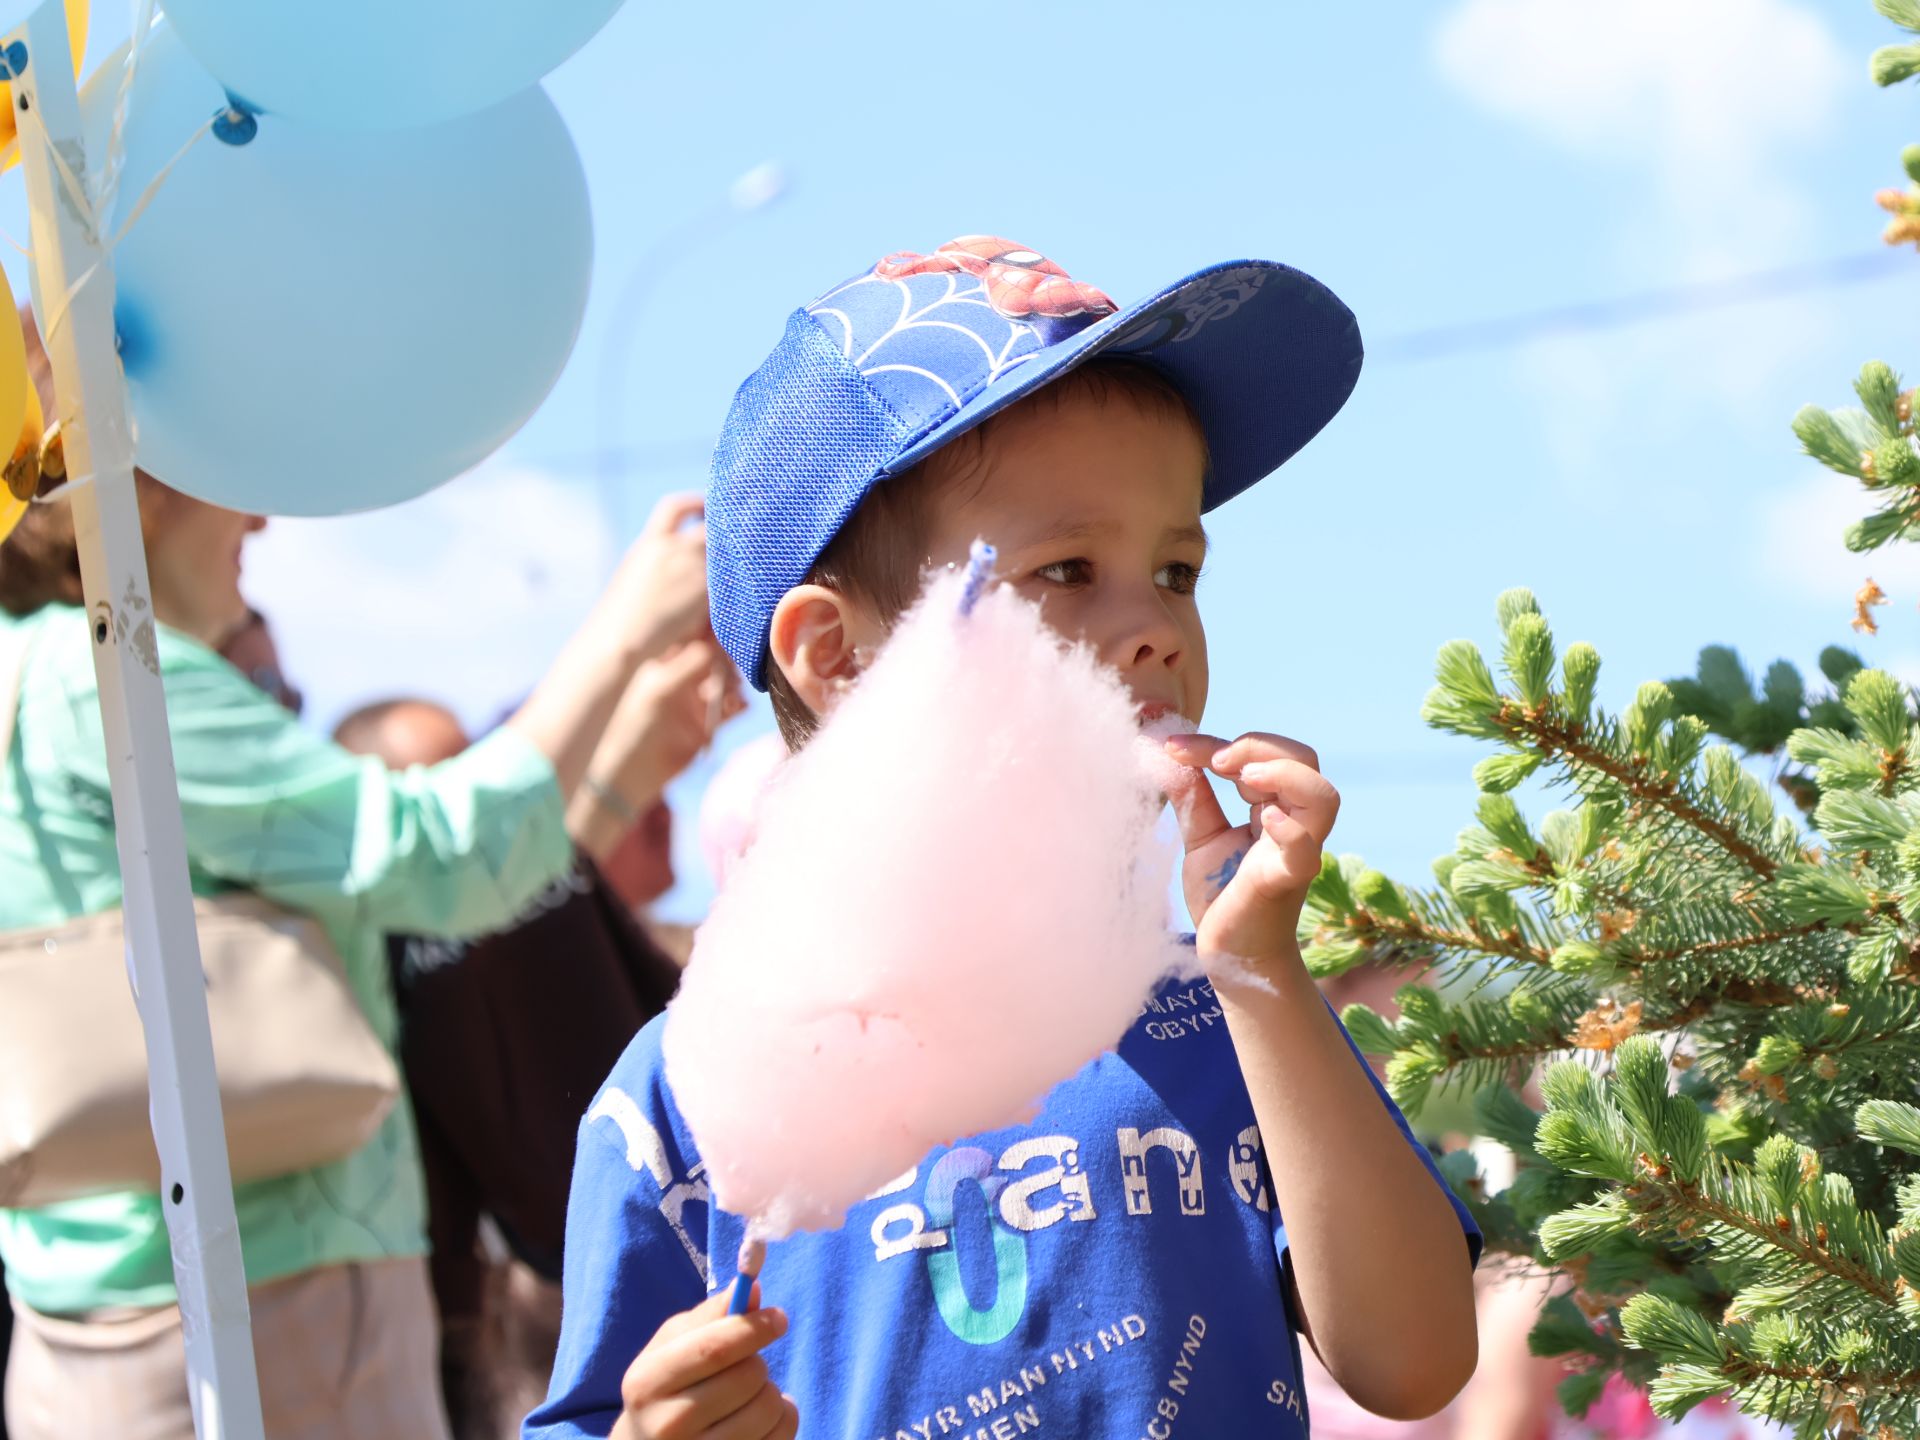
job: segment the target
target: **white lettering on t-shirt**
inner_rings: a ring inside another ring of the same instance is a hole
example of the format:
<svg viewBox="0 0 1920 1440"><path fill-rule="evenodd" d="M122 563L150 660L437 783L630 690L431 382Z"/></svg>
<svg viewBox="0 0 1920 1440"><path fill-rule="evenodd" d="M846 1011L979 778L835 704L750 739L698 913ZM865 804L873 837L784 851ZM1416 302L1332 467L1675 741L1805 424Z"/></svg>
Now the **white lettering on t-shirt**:
<svg viewBox="0 0 1920 1440"><path fill-rule="evenodd" d="M943 1248L951 1237L946 1229L927 1230L925 1213L919 1205L908 1202L888 1207L875 1216L870 1229L870 1235L874 1245L876 1261L883 1261L918 1250ZM905 1232L888 1234L897 1224L906 1226Z"/></svg>
<svg viewBox="0 0 1920 1440"><path fill-rule="evenodd" d="M1056 1162L1008 1184L999 1199L1000 1215L1014 1229L1030 1232L1044 1229L1064 1219L1092 1222L1097 1216L1088 1177L1080 1163L1078 1139L1067 1135L1038 1136L1012 1145L999 1158L998 1169L1020 1172L1034 1159L1044 1157ZM1036 1205L1035 1200L1049 1190L1059 1191L1052 1204Z"/></svg>
<svg viewBox="0 0 1920 1440"><path fill-rule="evenodd" d="M620 1131L625 1142L627 1163L635 1173L648 1173L660 1191L659 1210L704 1283L710 1283L710 1268L704 1243L696 1239L683 1217L687 1204L711 1202L704 1161L694 1167L685 1179L676 1181L661 1136L629 1094L617 1087L607 1086L587 1113L587 1121L611 1120Z"/></svg>
<svg viewBox="0 0 1920 1440"><path fill-rule="evenodd" d="M611 1119L625 1139L627 1163L637 1173L644 1171L652 1176L658 1188L664 1192L671 1182L672 1173L660 1135L631 1096L617 1087L607 1086L586 1114L588 1122Z"/></svg>
<svg viewBox="0 0 1920 1440"><path fill-rule="evenodd" d="M1115 1132L1121 1161L1126 1208L1128 1215L1144 1216L1153 1213L1147 1160L1154 1149L1166 1149L1173 1158L1178 1181L1181 1213L1192 1217L1205 1214L1205 1195L1202 1183L1200 1154L1192 1138L1179 1130L1162 1126L1143 1133L1132 1127L1123 1127Z"/></svg>
<svg viewBox="0 0 1920 1440"><path fill-rule="evenodd" d="M1248 1126L1240 1132L1230 1148L1228 1168L1233 1187L1240 1199L1263 1213L1272 1209L1272 1199L1270 1189L1263 1171L1263 1144L1257 1124Z"/></svg>

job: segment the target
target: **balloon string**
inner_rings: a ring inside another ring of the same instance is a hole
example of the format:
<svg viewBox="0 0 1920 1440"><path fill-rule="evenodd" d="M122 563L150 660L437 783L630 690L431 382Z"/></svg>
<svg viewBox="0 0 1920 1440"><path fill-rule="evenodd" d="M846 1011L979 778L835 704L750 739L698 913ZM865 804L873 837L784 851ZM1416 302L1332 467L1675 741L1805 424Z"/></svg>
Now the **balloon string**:
<svg viewBox="0 0 1920 1440"><path fill-rule="evenodd" d="M22 255L30 260L33 253L29 247L19 242L5 227L0 227L0 238Z"/></svg>
<svg viewBox="0 0 1920 1440"><path fill-rule="evenodd" d="M110 215L124 165L124 131L134 79L140 55L155 21L155 0L135 0L133 24L126 63L123 69L116 98L113 120L99 178L100 188L97 214Z"/></svg>
<svg viewBox="0 0 1920 1440"><path fill-rule="evenodd" d="M221 113L217 112L196 130L146 186L115 234L102 245L102 258L91 265L71 284L47 321L44 340L50 342L75 298L124 239L155 197L175 167L199 141L212 130ZM86 215L89 230L98 237L93 215L89 211Z"/></svg>
<svg viewBox="0 0 1920 1440"><path fill-rule="evenodd" d="M92 473L71 478L44 494L34 496L30 504L50 504L59 499L68 498L70 492L84 486L91 484L94 478Z"/></svg>
<svg viewBox="0 0 1920 1440"><path fill-rule="evenodd" d="M105 253L111 255L146 209L176 166L210 132L226 112L222 111L210 116L187 140L156 174L144 189L115 234L104 246Z"/></svg>

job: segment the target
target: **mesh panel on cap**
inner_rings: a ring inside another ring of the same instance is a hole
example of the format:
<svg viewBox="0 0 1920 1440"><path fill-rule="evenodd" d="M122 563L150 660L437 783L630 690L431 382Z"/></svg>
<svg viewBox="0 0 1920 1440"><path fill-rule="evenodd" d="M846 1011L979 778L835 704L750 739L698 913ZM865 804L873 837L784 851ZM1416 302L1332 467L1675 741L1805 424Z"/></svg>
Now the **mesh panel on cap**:
<svg viewBox="0 0 1920 1440"><path fill-rule="evenodd" d="M773 609L782 595L799 583L862 498L880 469L898 453L909 427L872 389L803 309L792 314L779 345L738 390L716 447L706 506L711 614L716 636L756 688L764 689L763 658Z"/></svg>

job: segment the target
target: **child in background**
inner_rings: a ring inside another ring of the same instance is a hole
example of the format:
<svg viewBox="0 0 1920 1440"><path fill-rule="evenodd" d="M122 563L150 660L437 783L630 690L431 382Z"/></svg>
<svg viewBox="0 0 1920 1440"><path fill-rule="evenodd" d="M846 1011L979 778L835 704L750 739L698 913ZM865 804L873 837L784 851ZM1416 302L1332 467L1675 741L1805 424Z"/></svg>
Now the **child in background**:
<svg viewBox="0 0 1920 1440"><path fill-rule="evenodd" d="M528 1419L527 1436L926 1437L1305 1436L1296 1347L1304 1337L1347 1391L1374 1412L1411 1419L1438 1411L1468 1379L1475 1353L1471 1266L1479 1237L1313 987L1294 935L1339 799L1305 744L1255 731L1232 741L1192 733L1168 743L1186 769L1171 798L1187 852L1182 875L1207 981L1165 985L1117 1047L1051 1092L1036 1119L940 1150L832 1231L773 1246L760 1285L782 1307L724 1313L742 1222L708 1206L703 1165L662 1072L658 1022L635 1039L583 1122L569 1214L564 1332L549 1401ZM784 339L738 394L717 452L707 505L713 628L748 678L769 692L787 744L797 748L858 675L930 567L960 562L977 535L999 546L998 574L1123 677L1144 722L1204 712L1209 668L1195 590L1207 550L1200 519L1302 447L1345 402L1361 362L1353 316L1316 281L1278 264L1242 261L1208 269L1125 311L1023 246L975 235L926 255L894 254L790 317ZM940 756L901 780L902 803L937 803ZM1236 825L1216 800L1203 772L1223 776L1251 809ZM846 856L847 923L859 925L858 856ZM993 1065L994 1036L977 1036L981 1065Z"/></svg>

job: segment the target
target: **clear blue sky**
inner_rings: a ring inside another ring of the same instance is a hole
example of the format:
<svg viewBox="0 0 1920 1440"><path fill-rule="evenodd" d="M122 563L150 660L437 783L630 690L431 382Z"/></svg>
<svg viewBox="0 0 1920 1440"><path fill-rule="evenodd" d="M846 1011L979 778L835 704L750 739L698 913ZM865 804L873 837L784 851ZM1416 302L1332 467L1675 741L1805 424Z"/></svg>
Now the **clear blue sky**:
<svg viewBox="0 0 1920 1440"><path fill-rule="evenodd" d="M1018 238L1124 301L1210 261L1244 255L1284 259L1324 279L1351 303L1378 356L1394 335L1873 250L1880 221L1871 192L1897 180L1900 145L1920 137L1920 96L1868 84L1866 54L1897 35L1861 0L1625 0L1600 12L1543 0L1457 0L1408 10L1290 3L1045 3L1014 10L884 4L664 6L636 0L547 83L572 127L592 185L599 248L592 302L571 368L495 469L416 506L354 521L281 523L259 542L248 572L323 720L418 676L478 721L521 692L589 593L596 503L627 533L661 492L695 486L732 389L774 341L787 311L887 252L982 230ZM1417 715L1439 644L1458 635L1493 642L1493 596L1513 583L1534 586L1563 640L1591 639L1606 658L1602 698L1621 704L1639 681L1689 670L1702 643L1728 641L1759 663L1847 640L1852 588L1872 573L1894 596L1869 656L1920 677L1920 566L1848 558L1838 532L1864 505L1797 452L1787 421L1806 400L1841 402L1860 361L1877 356L1920 372L1918 258L1910 271L1819 294L1417 364L1371 363L1343 416L1290 467L1213 517L1217 555L1202 588L1216 671L1211 729L1274 728L1313 742L1347 800L1335 844L1415 881L1470 815L1475 746L1426 732ZM594 477L597 387L611 344L633 346L619 437L647 454L608 491ZM792 176L786 198L685 244L666 243L752 165L771 158ZM610 333L612 299L645 255L659 262L637 334ZM669 912L696 914L706 885L690 849ZM729 746L768 724L758 711L728 736ZM706 767L675 791L690 811ZM0 215L23 237L17 192ZM105 15L92 55L116 39Z"/></svg>

